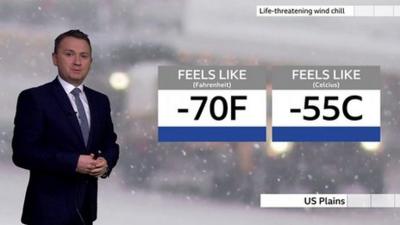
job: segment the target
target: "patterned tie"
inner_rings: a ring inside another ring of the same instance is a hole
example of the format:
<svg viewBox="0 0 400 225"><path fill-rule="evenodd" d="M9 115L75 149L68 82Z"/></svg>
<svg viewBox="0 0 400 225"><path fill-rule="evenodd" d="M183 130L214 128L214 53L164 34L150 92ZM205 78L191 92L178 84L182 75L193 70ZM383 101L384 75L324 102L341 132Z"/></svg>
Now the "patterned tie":
<svg viewBox="0 0 400 225"><path fill-rule="evenodd" d="M81 100L79 96L79 95L81 91L79 88L74 88L71 92L75 99L76 106L77 106L79 122L80 122L80 126L83 137L85 144L86 147L87 145L87 144L89 133L89 126L85 111Z"/></svg>

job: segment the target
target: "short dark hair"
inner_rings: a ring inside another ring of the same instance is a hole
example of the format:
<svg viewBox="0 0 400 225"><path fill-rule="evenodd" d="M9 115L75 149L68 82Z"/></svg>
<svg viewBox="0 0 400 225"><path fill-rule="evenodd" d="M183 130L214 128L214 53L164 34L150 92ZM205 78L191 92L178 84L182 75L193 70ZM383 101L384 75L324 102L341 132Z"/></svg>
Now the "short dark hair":
<svg viewBox="0 0 400 225"><path fill-rule="evenodd" d="M90 50L92 50L90 41L88 35L81 31L77 29L75 30L70 30L59 35L55 40L54 48L54 52L52 53L56 54L58 49L59 45L64 38L68 37L72 37L84 40L88 43Z"/></svg>

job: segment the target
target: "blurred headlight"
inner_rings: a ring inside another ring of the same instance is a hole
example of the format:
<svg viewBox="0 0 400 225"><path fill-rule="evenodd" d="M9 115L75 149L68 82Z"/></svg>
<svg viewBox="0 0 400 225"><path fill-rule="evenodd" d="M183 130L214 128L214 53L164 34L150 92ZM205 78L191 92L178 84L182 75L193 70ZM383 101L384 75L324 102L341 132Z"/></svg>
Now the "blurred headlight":
<svg viewBox="0 0 400 225"><path fill-rule="evenodd" d="M271 142L270 145L271 150L276 154L283 154L291 150L293 144L290 142Z"/></svg>
<svg viewBox="0 0 400 225"><path fill-rule="evenodd" d="M112 88L116 90L124 90L128 87L129 83L129 79L128 74L121 72L115 72L110 75L109 82Z"/></svg>
<svg viewBox="0 0 400 225"><path fill-rule="evenodd" d="M361 142L360 144L363 149L364 150L368 152L375 152L379 150L381 145L381 143L379 142Z"/></svg>

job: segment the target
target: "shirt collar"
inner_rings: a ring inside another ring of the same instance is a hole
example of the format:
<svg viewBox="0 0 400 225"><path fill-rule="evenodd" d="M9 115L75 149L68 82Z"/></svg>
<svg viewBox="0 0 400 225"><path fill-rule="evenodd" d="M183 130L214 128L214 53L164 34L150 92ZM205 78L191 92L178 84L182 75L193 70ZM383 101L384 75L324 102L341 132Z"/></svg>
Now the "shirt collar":
<svg viewBox="0 0 400 225"><path fill-rule="evenodd" d="M80 92L83 93L83 84L80 84L80 85L76 87L73 85L69 83L63 79L62 79L60 75L58 75L58 79L66 93L69 95L74 88L78 88L82 91Z"/></svg>

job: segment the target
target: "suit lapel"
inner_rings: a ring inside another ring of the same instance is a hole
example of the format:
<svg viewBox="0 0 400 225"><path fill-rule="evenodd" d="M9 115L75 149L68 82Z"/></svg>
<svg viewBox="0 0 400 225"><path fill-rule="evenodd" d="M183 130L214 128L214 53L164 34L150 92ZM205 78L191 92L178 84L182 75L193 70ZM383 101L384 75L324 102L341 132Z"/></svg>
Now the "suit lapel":
<svg viewBox="0 0 400 225"><path fill-rule="evenodd" d="M95 96L93 94L85 85L84 87L84 91L87 98L90 111L90 128L88 142L87 147L88 149L92 149L91 146L92 146L95 135L96 130L97 118L97 112L96 108L97 108Z"/></svg>
<svg viewBox="0 0 400 225"><path fill-rule="evenodd" d="M52 82L54 89L53 87L54 96L56 97L58 105L60 106L63 112L64 112L69 124L70 124L74 134L80 144L85 147L83 138L80 127L79 122L76 116L70 101L68 97L63 88L59 82L57 78Z"/></svg>

